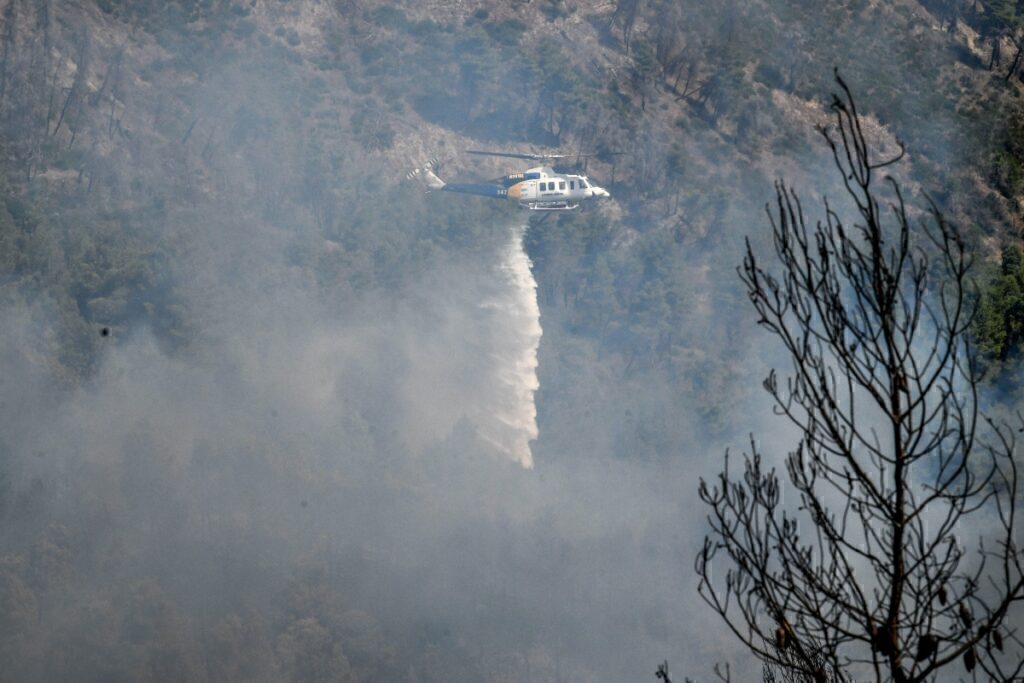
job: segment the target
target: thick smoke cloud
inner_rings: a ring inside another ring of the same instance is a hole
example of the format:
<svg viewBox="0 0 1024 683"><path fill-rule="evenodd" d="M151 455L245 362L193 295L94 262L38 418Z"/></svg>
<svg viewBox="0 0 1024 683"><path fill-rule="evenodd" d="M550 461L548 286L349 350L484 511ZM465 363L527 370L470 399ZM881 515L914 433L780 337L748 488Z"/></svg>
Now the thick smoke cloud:
<svg viewBox="0 0 1024 683"><path fill-rule="evenodd" d="M7 550L28 552L42 537L66 554L58 572L63 590L97 597L103 610L135 614L124 596L162 596L180 615L175 638L208 644L210 630L231 614L272 613L295 573L312 564L325 567L347 608L369 615L394 648L437 637L446 656L491 662L518 652L516 667L610 681L635 676L666 656L702 661L729 656L707 625L695 629L696 600L688 570L700 530L686 491L705 467L688 460L643 463L591 452L588 465L544 446L535 423L536 348L542 341L532 276L522 244L523 222L504 218L468 257L439 254L397 291L357 302L341 317L330 313L289 266L276 234L248 232L242 241L229 228L197 238L196 251L177 267L189 305L200 309L199 355L169 351L145 328L108 339L97 371L85 386L70 391L53 385L46 369L13 352L1 391L4 404L25 409L5 412L4 438L18 466L8 483L26 505L5 532ZM41 303L32 311L5 311L6 348L26 353L50 314ZM54 589L39 585L40 629L48 633L47 647L62 647L85 626L44 600ZM313 635L295 623L291 639L272 643L277 659ZM40 659L22 656L20 673L45 678ZM719 450L711 449L705 474L713 472ZM122 657L124 644L113 640L110 657ZM85 540L66 545L62 534Z"/></svg>

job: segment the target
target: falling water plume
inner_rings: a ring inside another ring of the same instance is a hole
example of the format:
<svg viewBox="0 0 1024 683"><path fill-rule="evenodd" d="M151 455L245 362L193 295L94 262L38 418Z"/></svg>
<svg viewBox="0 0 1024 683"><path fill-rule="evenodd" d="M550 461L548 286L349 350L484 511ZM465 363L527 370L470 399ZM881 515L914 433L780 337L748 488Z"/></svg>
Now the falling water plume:
<svg viewBox="0 0 1024 683"><path fill-rule="evenodd" d="M495 286L481 303L481 307L495 323L489 327L496 332L490 340L493 361L494 404L480 407L488 412L476 416L479 436L504 452L526 468L534 467L530 443L538 437L534 396L539 386L537 374L537 353L542 332L535 280L531 269L532 265L523 245L523 238L527 225L513 227L495 275Z"/></svg>

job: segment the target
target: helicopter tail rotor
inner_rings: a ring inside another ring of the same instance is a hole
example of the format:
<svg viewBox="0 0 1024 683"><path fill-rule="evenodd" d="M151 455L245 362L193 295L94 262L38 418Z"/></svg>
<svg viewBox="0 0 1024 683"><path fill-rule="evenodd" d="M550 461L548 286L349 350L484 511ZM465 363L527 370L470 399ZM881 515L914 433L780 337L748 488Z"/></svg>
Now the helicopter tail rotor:
<svg viewBox="0 0 1024 683"><path fill-rule="evenodd" d="M438 177L434 171L440 166L440 161L435 157L422 166L412 169L406 176L407 179L416 181L423 185L427 191L444 189L446 183Z"/></svg>

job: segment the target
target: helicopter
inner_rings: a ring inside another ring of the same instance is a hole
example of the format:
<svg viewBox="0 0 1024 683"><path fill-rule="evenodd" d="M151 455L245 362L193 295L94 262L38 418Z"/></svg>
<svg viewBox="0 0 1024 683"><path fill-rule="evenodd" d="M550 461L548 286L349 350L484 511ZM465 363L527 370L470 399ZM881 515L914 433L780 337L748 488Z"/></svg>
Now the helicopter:
<svg viewBox="0 0 1024 683"><path fill-rule="evenodd" d="M535 211L576 210L584 200L611 197L608 191L591 182L586 175L557 172L551 165L541 165L522 172L500 177L485 183L447 183L440 179L433 170L440 164L436 159L406 174L408 178L422 182L429 191L442 191L463 193L515 201L520 207ZM530 160L548 164L560 159L598 156L598 154L540 154L467 150L468 154Z"/></svg>

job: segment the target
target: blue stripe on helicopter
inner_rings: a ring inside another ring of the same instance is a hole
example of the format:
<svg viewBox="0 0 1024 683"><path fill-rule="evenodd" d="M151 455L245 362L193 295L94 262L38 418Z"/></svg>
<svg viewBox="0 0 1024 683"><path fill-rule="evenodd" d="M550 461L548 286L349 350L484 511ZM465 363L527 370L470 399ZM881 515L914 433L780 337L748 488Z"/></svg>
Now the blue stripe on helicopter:
<svg viewBox="0 0 1024 683"><path fill-rule="evenodd" d="M443 188L444 191L472 194L488 197L502 198L507 196L507 189L498 186L487 184L459 183L448 183Z"/></svg>

